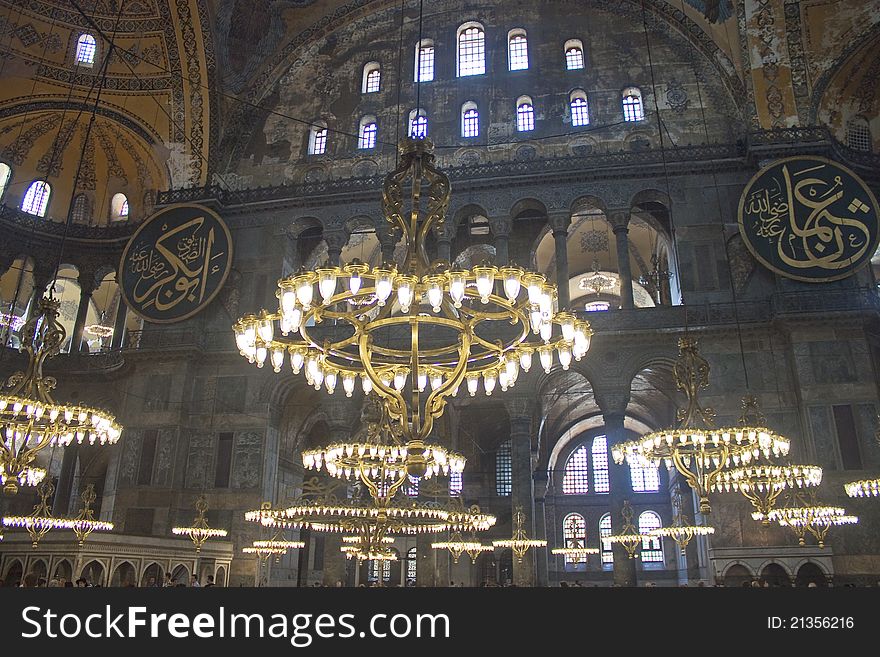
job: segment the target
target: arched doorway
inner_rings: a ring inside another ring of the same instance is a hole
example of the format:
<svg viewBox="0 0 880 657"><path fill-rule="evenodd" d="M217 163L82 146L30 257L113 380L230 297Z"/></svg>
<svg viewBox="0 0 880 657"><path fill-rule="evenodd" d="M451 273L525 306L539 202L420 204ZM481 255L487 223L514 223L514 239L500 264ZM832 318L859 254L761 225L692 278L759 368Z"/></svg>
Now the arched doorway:
<svg viewBox="0 0 880 657"><path fill-rule="evenodd" d="M746 567L740 564L734 564L728 568L724 576L724 587L740 587L748 585L752 578L752 575Z"/></svg>
<svg viewBox="0 0 880 657"><path fill-rule="evenodd" d="M796 576L796 585L799 587L806 587L812 584L819 587L823 587L827 585L825 574L818 565L812 562L805 562L798 570Z"/></svg>
<svg viewBox="0 0 880 657"><path fill-rule="evenodd" d="M219 587L220 586L226 586L226 569L222 566L217 569L215 577L215 585Z"/></svg>
<svg viewBox="0 0 880 657"><path fill-rule="evenodd" d="M38 559L31 564L29 568L29 572L35 575L38 583L41 580L45 580L48 572L46 562L41 559Z"/></svg>
<svg viewBox="0 0 880 657"><path fill-rule="evenodd" d="M55 564L52 575L53 577L58 579L62 587L66 581L71 581L72 577L72 567L69 561L65 559Z"/></svg>
<svg viewBox="0 0 880 657"><path fill-rule="evenodd" d="M145 569L142 575L140 585L144 587L153 587L162 586L164 576L164 572L161 566L156 563L150 563Z"/></svg>
<svg viewBox="0 0 880 657"><path fill-rule="evenodd" d="M172 581L174 586L188 586L190 579L190 573L188 568L182 564L178 564L172 571Z"/></svg>
<svg viewBox="0 0 880 657"><path fill-rule="evenodd" d="M21 561L15 559L8 567L4 581L6 586L14 586L21 582L23 574L23 567Z"/></svg>
<svg viewBox="0 0 880 657"><path fill-rule="evenodd" d="M788 586L790 582L790 578L784 568L776 563L772 562L769 563L762 569L760 577L765 582L771 587L777 587Z"/></svg>
<svg viewBox="0 0 880 657"><path fill-rule="evenodd" d="M137 580L136 571L130 562L122 562L115 569L111 577L110 586L119 587L124 587L137 586Z"/></svg>
<svg viewBox="0 0 880 657"><path fill-rule="evenodd" d="M98 560L93 560L87 564L82 570L80 576L91 586L103 586L104 582L104 566Z"/></svg>

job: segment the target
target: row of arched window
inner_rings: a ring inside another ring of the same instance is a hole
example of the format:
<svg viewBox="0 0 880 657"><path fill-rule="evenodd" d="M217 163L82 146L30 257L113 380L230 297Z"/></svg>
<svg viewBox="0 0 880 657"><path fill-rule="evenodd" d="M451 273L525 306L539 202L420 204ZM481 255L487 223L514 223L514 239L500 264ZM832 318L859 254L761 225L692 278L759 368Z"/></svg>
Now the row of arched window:
<svg viewBox="0 0 880 657"><path fill-rule="evenodd" d="M575 89L570 92L568 105L571 127L589 126L590 122L590 113L587 93L582 89ZM645 117L641 91L636 87L628 87L622 91L621 104L624 122L642 121ZM473 101L467 101L460 108L460 137L466 138L480 137L480 113L477 103ZM529 132L535 129L535 107L531 96L524 95L517 98L515 106L516 128L517 132ZM358 149L367 150L375 148L377 142L378 128L377 118L373 115L367 115L361 118L358 128ZM308 150L309 155L320 155L326 153L328 142L328 128L325 122L316 122L311 127ZM408 121L408 135L417 138L425 138L428 134L428 118L425 109L419 108L410 111Z"/></svg>
<svg viewBox="0 0 880 657"><path fill-rule="evenodd" d="M586 521L580 513L570 513L565 516L562 524L565 547L587 547ZM600 519L598 526L598 532L600 543L601 562L603 566L610 566L613 562L612 544L606 538L612 534L612 522L610 513L606 513ZM640 555L641 561L645 564L662 564L664 560L661 538L657 537L643 539ZM640 534L645 534L662 526L660 515L650 509L641 513L638 518L638 530ZM586 563L586 557L565 556L565 567L575 569L579 566L583 567Z"/></svg>
<svg viewBox="0 0 880 657"><path fill-rule="evenodd" d="M465 77L485 74L487 49L485 43L485 29L480 23L468 22L459 27L457 32L456 77ZM520 27L509 31L507 41L508 71L527 70L530 65L527 32ZM434 81L435 76L435 45L432 39L422 39L415 46L414 81L421 83ZM577 70L585 68L584 46L580 39L569 39L563 45L563 62L566 70ZM362 79L362 93L378 93L381 89L381 63L372 61L364 65Z"/></svg>
<svg viewBox="0 0 880 657"><path fill-rule="evenodd" d="M21 201L20 208L23 212L40 217L45 217L52 192L51 186L45 180L35 180L28 187ZM84 194L79 194L73 199L72 214L72 222L77 223L87 223L93 214L88 197ZM110 206L110 221L125 221L130 217L129 201L123 193L117 193L112 196ZM11 169L6 163L0 163L0 199L2 199L11 177Z"/></svg>

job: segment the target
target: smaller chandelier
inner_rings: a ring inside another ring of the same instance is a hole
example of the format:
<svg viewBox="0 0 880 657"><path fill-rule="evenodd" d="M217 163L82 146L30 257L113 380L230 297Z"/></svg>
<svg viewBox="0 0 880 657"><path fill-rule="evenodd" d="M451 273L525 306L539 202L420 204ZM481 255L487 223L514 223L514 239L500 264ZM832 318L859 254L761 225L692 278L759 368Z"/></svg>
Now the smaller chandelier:
<svg viewBox="0 0 880 657"><path fill-rule="evenodd" d="M831 527L858 523L858 517L846 514L845 509L841 507L813 505L809 506L789 507L772 510L769 515L771 520L778 522L781 526L791 528L797 537L800 546L805 545L805 536L807 532L811 533L816 539L820 548L824 548L825 539Z"/></svg>
<svg viewBox="0 0 880 657"><path fill-rule="evenodd" d="M101 338L102 339L112 337L114 331L113 327L100 324L92 324L84 327L84 331L86 334Z"/></svg>
<svg viewBox="0 0 880 657"><path fill-rule="evenodd" d="M770 525L769 513L774 507L778 496L786 489L799 489L818 486L822 479L822 468L814 465L779 465L767 463L759 463L740 467L721 473L711 487L711 491L737 491L743 494L752 504L755 510L752 514L753 520L760 520L764 526Z"/></svg>
<svg viewBox="0 0 880 657"><path fill-rule="evenodd" d="M205 515L208 508L208 502L203 494L196 500L195 507L199 514L194 519L192 526L186 527L176 527L172 528L172 533L176 535L181 535L188 536L192 541L195 546L196 553L200 553L202 545L211 537L227 537L227 530L223 529L215 529L209 527Z"/></svg>
<svg viewBox="0 0 880 657"><path fill-rule="evenodd" d="M685 554L687 546L695 536L705 536L714 534L715 528L710 526L690 524L689 519L683 510L683 505L681 492L677 487L672 501L674 518L672 526L658 528L647 532L652 536L672 538L678 545L683 556Z"/></svg>
<svg viewBox="0 0 880 657"><path fill-rule="evenodd" d="M99 521L94 518L94 512L90 505L95 502L96 496L93 483L88 485L81 494L81 498L83 502L83 506L76 518L67 521L69 526L75 533L80 549L89 535L94 531L111 531L115 528L112 522Z"/></svg>
<svg viewBox="0 0 880 657"><path fill-rule="evenodd" d="M362 542L362 536L351 535L349 536L343 536L342 540L344 544L358 544ZM389 545L394 543L394 538L386 536L381 539L381 544Z"/></svg>
<svg viewBox="0 0 880 657"><path fill-rule="evenodd" d="M846 492L849 497L880 497L880 478L871 480L863 480L846 483L844 487Z"/></svg>
<svg viewBox="0 0 880 657"><path fill-rule="evenodd" d="M18 473L16 480L19 486L35 486L45 479L46 474L46 470L42 468L31 466L27 466ZM0 484L5 485L7 481L7 475L5 469L0 472Z"/></svg>
<svg viewBox="0 0 880 657"><path fill-rule="evenodd" d="M7 516L3 518L3 525L9 527L23 528L27 530L32 540L32 547L36 549L40 541L51 529L60 528L67 528L71 525L69 520L52 517L48 504L48 499L55 493L55 486L48 480L37 485L37 490L40 500L34 508L33 513L27 516Z"/></svg>
<svg viewBox="0 0 880 657"><path fill-rule="evenodd" d="M577 561L584 561L587 556L598 554L600 550L597 548L581 547L576 547L555 548L551 550L551 553L555 555L562 555L570 559Z"/></svg>
<svg viewBox="0 0 880 657"><path fill-rule="evenodd" d="M431 543L431 548L438 550L448 549L453 558L453 562L457 564L461 556L466 553L474 563L481 553L494 550L494 546L485 545L475 538L466 541L462 536L460 532L453 532L449 540Z"/></svg>
<svg viewBox="0 0 880 657"><path fill-rule="evenodd" d="M279 557L285 554L291 549L300 549L305 547L305 543L300 541L291 541L275 539L269 540L257 540L253 541L252 546L242 548L243 554L254 554L260 559L267 559L272 556Z"/></svg>
<svg viewBox="0 0 880 657"><path fill-rule="evenodd" d="M525 521L525 515L521 506L518 506L514 514L514 531L511 539L495 540L491 542L495 549L502 548L511 548L518 563L522 563L525 555L530 548L539 548L547 546L547 541L538 539L529 539L524 527Z"/></svg>
<svg viewBox="0 0 880 657"><path fill-rule="evenodd" d="M647 534L642 534L638 532L633 524L633 510L628 500L625 500L621 512L624 522L622 533L609 535L603 538L613 544L617 544L622 545L626 552L629 559L634 559L639 547L645 540L649 540L651 536Z"/></svg>
<svg viewBox="0 0 880 657"><path fill-rule="evenodd" d="M582 289L588 289L593 290L598 297L604 290L612 291L617 283L617 277L600 272L600 266L598 260L593 260L593 271L592 275L583 277L578 285Z"/></svg>
<svg viewBox="0 0 880 657"><path fill-rule="evenodd" d="M339 548L345 555L347 559L356 559L359 561L398 561L397 553L387 549L363 551L359 546L346 545Z"/></svg>

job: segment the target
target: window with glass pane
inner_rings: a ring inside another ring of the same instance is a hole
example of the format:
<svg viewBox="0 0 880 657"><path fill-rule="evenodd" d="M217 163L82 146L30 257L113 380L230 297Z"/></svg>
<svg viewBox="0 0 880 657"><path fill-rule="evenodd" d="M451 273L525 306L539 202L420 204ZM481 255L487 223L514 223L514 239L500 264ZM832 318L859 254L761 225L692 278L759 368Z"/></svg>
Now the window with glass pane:
<svg viewBox="0 0 880 657"><path fill-rule="evenodd" d="M358 148L361 149L371 149L375 147L377 132L377 126L375 122L364 122L361 126L359 135Z"/></svg>
<svg viewBox="0 0 880 657"><path fill-rule="evenodd" d="M428 121L426 116L422 110L413 110L410 114L409 137L424 139L427 135Z"/></svg>
<svg viewBox="0 0 880 657"><path fill-rule="evenodd" d="M517 107L517 130L521 132L534 130L534 109L530 102L521 102Z"/></svg>
<svg viewBox="0 0 880 657"><path fill-rule="evenodd" d="M80 35L77 42L76 59L77 64L85 66L93 66L96 53L96 39L91 35L86 33Z"/></svg>
<svg viewBox="0 0 880 657"><path fill-rule="evenodd" d="M642 563L663 563L662 543L660 537L653 537L648 539L643 540L640 556ZM655 529L659 529L662 525L659 515L652 511L646 511L640 514L638 524L638 530L640 534L645 534Z"/></svg>
<svg viewBox="0 0 880 657"><path fill-rule="evenodd" d="M644 114L641 94L639 89L631 88L624 91L622 102L624 120L628 122L639 121L644 119Z"/></svg>
<svg viewBox="0 0 880 657"><path fill-rule="evenodd" d="M525 34L519 33L511 36L509 40L509 71L528 69L529 64L528 59L528 54L527 39Z"/></svg>
<svg viewBox="0 0 880 657"><path fill-rule="evenodd" d="M634 464L630 468L632 488L634 492L655 492L659 491L659 472L658 468L649 466L643 466Z"/></svg>
<svg viewBox="0 0 880 657"><path fill-rule="evenodd" d="M847 122L846 127L846 142L847 146L855 150L866 152L872 151L872 141L870 127L866 119L862 117L854 117Z"/></svg>
<svg viewBox="0 0 880 657"><path fill-rule="evenodd" d="M473 26L461 31L458 38L458 73L460 77L481 74L485 74L485 33L480 27Z"/></svg>
<svg viewBox="0 0 880 657"><path fill-rule="evenodd" d="M327 139L328 131L326 127L318 126L312 126L310 136L309 154L314 155L320 155L326 152Z"/></svg>
<svg viewBox="0 0 880 657"><path fill-rule="evenodd" d="M87 224L90 218L90 207L88 197L84 194L80 194L75 197L72 210L72 219L74 223Z"/></svg>
<svg viewBox="0 0 880 657"><path fill-rule="evenodd" d="M511 444L509 440L501 444L496 451L495 468L496 494L500 496L508 496L511 494L512 480L512 465Z"/></svg>
<svg viewBox="0 0 880 657"><path fill-rule="evenodd" d="M34 181L28 188L22 201L21 206L21 210L27 213L41 217L45 216L49 199L51 193L51 189L48 183L44 181Z"/></svg>
<svg viewBox="0 0 880 657"><path fill-rule="evenodd" d="M4 196L9 182L11 178L12 172L11 167L5 163L0 162L0 200Z"/></svg>
<svg viewBox="0 0 880 657"><path fill-rule="evenodd" d="M378 92L380 88L380 83L381 73L379 69L374 69L367 74L365 89L365 93L371 93Z"/></svg>
<svg viewBox="0 0 880 657"><path fill-rule="evenodd" d="M575 548L586 547L586 523L582 515L575 513L571 513L566 516L563 521L563 528L564 546L567 548ZM585 564L587 560L586 555L572 556L566 555L564 561L566 566L575 566L579 564Z"/></svg>
<svg viewBox="0 0 880 657"><path fill-rule="evenodd" d="M595 493L606 493L610 491L609 470L608 454L607 447L607 440L605 436L598 436L593 439L592 448L593 481Z"/></svg>
<svg viewBox="0 0 880 657"><path fill-rule="evenodd" d="M462 137L469 138L479 136L479 113L476 107L471 107L464 110L462 114Z"/></svg>
<svg viewBox="0 0 880 657"><path fill-rule="evenodd" d="M580 445L570 456L566 464L563 479L563 494L584 494L588 493L589 487L589 478L588 471L589 453L586 445Z"/></svg>
<svg viewBox="0 0 880 657"><path fill-rule="evenodd" d="M407 584L413 585L416 583L417 575L417 547L412 547L407 550L406 573L406 578Z"/></svg>
<svg viewBox="0 0 880 657"><path fill-rule="evenodd" d="M461 495L463 488L463 484L462 473L453 471L450 475L449 484L449 496L457 496Z"/></svg>
<svg viewBox="0 0 880 657"><path fill-rule="evenodd" d="M599 524L599 532L601 548L601 561L603 566L608 566L613 563L613 557L612 544L608 541L604 539L612 534L612 526L610 514L606 514L601 517Z"/></svg>
<svg viewBox="0 0 880 657"><path fill-rule="evenodd" d="M433 45L422 45L419 49L417 62L416 81L421 82L426 82L434 80L434 49Z"/></svg>
<svg viewBox="0 0 880 657"><path fill-rule="evenodd" d="M570 103L571 115L571 125L576 127L579 126L585 126L589 124L589 117L588 104L586 98L582 96L573 96Z"/></svg>
<svg viewBox="0 0 880 657"><path fill-rule="evenodd" d="M565 53L566 63L567 70L575 70L584 68L584 60L583 51L580 47L574 46L568 48Z"/></svg>

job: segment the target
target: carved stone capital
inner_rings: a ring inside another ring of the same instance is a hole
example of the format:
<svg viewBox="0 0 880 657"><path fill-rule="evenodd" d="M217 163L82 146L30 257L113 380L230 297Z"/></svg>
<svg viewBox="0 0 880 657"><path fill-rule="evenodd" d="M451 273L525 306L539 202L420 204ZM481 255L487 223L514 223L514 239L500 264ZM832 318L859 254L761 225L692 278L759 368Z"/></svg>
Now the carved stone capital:
<svg viewBox="0 0 880 657"><path fill-rule="evenodd" d="M489 222L492 235L496 237L510 237L512 226L510 217L506 215L501 215L503 216L490 217Z"/></svg>
<svg viewBox="0 0 880 657"><path fill-rule="evenodd" d="M625 415L628 404L630 400L630 391L629 387L612 388L594 387L594 396L597 404L605 417L616 415L621 416Z"/></svg>
<svg viewBox="0 0 880 657"><path fill-rule="evenodd" d="M343 230L339 229L337 230L328 230L323 233L323 238L327 246L329 252L340 252L347 243L348 241L348 236Z"/></svg>
<svg viewBox="0 0 880 657"><path fill-rule="evenodd" d="M79 270L77 280L80 286L82 295L91 296L99 285L96 275L97 273L95 268L82 266Z"/></svg>
<svg viewBox="0 0 880 657"><path fill-rule="evenodd" d="M609 208L606 212L606 216L609 223L611 224L613 232L616 234L624 231L628 231L628 224L630 220L631 214L630 208Z"/></svg>
<svg viewBox="0 0 880 657"><path fill-rule="evenodd" d="M535 399L530 397L510 395L505 397L504 403L512 425L516 422L528 422L530 425L535 413L536 409Z"/></svg>
<svg viewBox="0 0 880 657"><path fill-rule="evenodd" d="M551 212L548 216L548 222L555 236L558 233L566 234L571 223L571 213L567 210L557 212Z"/></svg>

